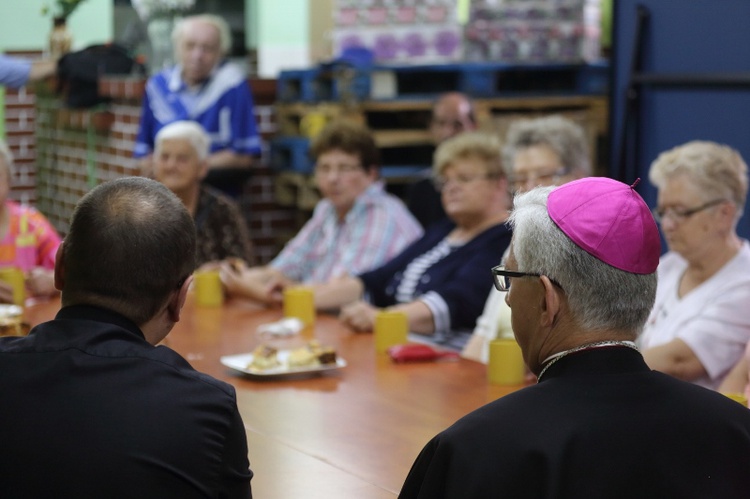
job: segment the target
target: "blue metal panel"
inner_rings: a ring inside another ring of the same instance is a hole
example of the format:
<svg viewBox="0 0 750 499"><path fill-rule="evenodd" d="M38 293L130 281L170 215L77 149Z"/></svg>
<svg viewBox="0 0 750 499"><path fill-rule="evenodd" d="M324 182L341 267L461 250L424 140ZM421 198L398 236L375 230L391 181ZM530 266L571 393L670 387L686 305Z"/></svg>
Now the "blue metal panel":
<svg viewBox="0 0 750 499"><path fill-rule="evenodd" d="M733 146L750 163L750 83L750 31L747 26L750 15L750 0L617 0L614 4L614 23L610 113L612 146L610 162L612 176L620 177L617 168L625 114L625 98L633 55L638 6L643 6L650 14L644 30L640 72L655 75L697 74L710 77L741 76L739 84L709 85L699 82L692 84L645 84L637 87L639 97L635 125L637 150L628 150L634 168L621 180L631 183L637 175L643 179L638 189L652 207L656 201L656 191L647 181L649 165L660 152L691 140L711 140ZM738 230L743 237L750 235L750 217L744 217Z"/></svg>

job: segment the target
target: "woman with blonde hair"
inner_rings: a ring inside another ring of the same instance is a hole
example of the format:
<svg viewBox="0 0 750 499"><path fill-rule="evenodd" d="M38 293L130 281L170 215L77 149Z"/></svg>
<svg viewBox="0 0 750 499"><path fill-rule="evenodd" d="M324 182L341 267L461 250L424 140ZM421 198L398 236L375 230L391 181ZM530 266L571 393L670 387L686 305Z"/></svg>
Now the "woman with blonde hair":
<svg viewBox="0 0 750 499"><path fill-rule="evenodd" d="M376 312L382 308L404 312L408 316L410 331L431 337L434 342L461 349L482 308L487 290L492 284L490 268L497 265L511 238L511 232L504 223L508 218L509 200L507 180L502 166L500 143L496 137L477 132L466 132L442 143L436 150L433 169L435 179L448 219L430 227L424 236L383 266L356 276L347 276L315 287L315 299L318 309L341 308L340 318L355 330L372 331Z"/></svg>

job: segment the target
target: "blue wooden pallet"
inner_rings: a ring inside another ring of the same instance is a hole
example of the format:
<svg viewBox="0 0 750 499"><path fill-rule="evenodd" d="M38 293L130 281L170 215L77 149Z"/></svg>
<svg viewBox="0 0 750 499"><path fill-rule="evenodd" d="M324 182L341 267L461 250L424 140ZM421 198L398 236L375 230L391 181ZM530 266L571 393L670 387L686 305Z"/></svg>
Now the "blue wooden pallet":
<svg viewBox="0 0 750 499"><path fill-rule="evenodd" d="M277 79L277 98L280 102L291 103L295 102L312 103L332 101L340 101L346 99L362 100L369 97L371 72L358 69L347 72L348 77L344 77L343 68L329 67L320 67L306 70L289 70L281 71Z"/></svg>
<svg viewBox="0 0 750 499"><path fill-rule="evenodd" d="M271 165L275 170L307 174L313 173L314 163L309 154L310 141L307 137L284 136L273 138L270 142L270 157ZM404 177L417 175L431 165L380 165L380 176L385 179L397 177Z"/></svg>
<svg viewBox="0 0 750 499"><path fill-rule="evenodd" d="M305 137L284 136L273 138L270 142L270 162L272 167L279 170L296 172L301 173L312 173L314 165L312 160L309 155L310 140Z"/></svg>
<svg viewBox="0 0 750 499"><path fill-rule="evenodd" d="M316 102L320 101L319 92L316 88L320 73L319 69L316 68L312 69L290 70L281 71L277 79L277 99L282 102Z"/></svg>
<svg viewBox="0 0 750 499"><path fill-rule="evenodd" d="M383 179L409 177L416 177L421 175L425 170L430 168L430 165L390 165L380 167L380 175Z"/></svg>
<svg viewBox="0 0 750 499"><path fill-rule="evenodd" d="M608 92L609 78L609 65L605 62L593 64L546 64L460 63L433 65L385 66L379 65L362 68L351 68L348 78L342 78L335 68L319 68L306 71L281 71L278 86L280 100L287 102L314 102L352 100L370 100L372 93L372 77L375 72L385 73L395 84L394 95L387 95L381 100L400 99L429 99L447 91L459 91L476 98L509 97L551 95L604 95Z"/></svg>
<svg viewBox="0 0 750 499"><path fill-rule="evenodd" d="M409 66L378 69L382 71L391 71L396 81L396 94L392 98L410 98L434 95L449 91L458 91L477 98L532 95L589 95L606 94L608 90L609 69L607 64L539 64L535 65L486 63L468 63L434 66Z"/></svg>

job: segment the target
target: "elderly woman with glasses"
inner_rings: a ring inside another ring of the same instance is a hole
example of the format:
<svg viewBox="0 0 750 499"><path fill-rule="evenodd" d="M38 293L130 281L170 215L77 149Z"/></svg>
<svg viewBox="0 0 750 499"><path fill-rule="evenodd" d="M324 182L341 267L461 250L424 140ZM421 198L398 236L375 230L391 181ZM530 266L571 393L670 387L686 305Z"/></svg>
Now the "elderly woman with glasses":
<svg viewBox="0 0 750 499"><path fill-rule="evenodd" d="M570 181L591 175L591 163L589 149L585 132L578 124L560 115L553 115L535 119L515 121L508 129L503 150L503 161L509 170L509 182L513 191L525 192L537 186L561 185Z"/></svg>
<svg viewBox="0 0 750 499"><path fill-rule="evenodd" d="M377 311L382 308L405 312L408 317L410 331L430 336L435 342L454 348L462 347L481 310L492 281L489 269L497 264L510 241L511 233L505 223L510 203L507 180L502 167L500 144L496 137L477 132L467 132L442 143L435 152L434 171L437 186L441 192L441 200L449 219L431 226L422 238L416 241L388 263L372 271L331 281L314 289L316 304L319 309L341 308L340 318L355 330L372 331Z"/></svg>
<svg viewBox="0 0 750 499"><path fill-rule="evenodd" d="M658 270L658 285L656 301L640 339L640 346L650 367L693 383L715 389L734 364L738 362L750 337L750 244L736 235L736 228L745 204L748 187L747 165L736 151L729 147L711 142L693 141L663 153L652 163L649 178L658 189L657 207L654 212L670 251L662 256Z"/></svg>
<svg viewBox="0 0 750 499"><path fill-rule="evenodd" d="M386 191L384 182L379 179L380 155L372 132L361 124L347 120L337 120L328 124L315 138L310 147L310 156L315 159L314 182L323 197L316 205L311 217L297 234L268 265L246 268L223 264L221 276L229 295L246 297L269 305L279 304L282 300L281 289L298 284L319 284L340 276L365 272L384 264L422 235L422 229L401 200Z"/></svg>
<svg viewBox="0 0 750 499"><path fill-rule="evenodd" d="M517 193L525 192L534 187L560 185L576 179L591 176L591 163L586 135L582 127L561 115L553 115L527 120L517 120L509 127L503 149L503 163L509 178L512 189ZM472 335L462 351L463 357L487 363L489 355L489 342L497 338L513 338L513 333L510 322L510 311L504 300L504 294L491 289L482 313L478 319Z"/></svg>

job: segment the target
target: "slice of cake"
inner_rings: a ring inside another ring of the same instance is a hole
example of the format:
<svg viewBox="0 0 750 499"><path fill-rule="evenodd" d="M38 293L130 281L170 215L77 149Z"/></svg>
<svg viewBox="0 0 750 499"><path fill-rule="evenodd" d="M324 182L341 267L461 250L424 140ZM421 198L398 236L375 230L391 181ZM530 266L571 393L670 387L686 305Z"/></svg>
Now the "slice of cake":
<svg viewBox="0 0 750 499"><path fill-rule="evenodd" d="M288 362L289 367L311 367L336 363L336 350L332 347L322 347L317 340L312 340L306 346L290 351Z"/></svg>
<svg viewBox="0 0 750 499"><path fill-rule="evenodd" d="M337 355L335 349L332 347L326 347L321 349L317 356L318 360L322 365L333 364L337 363Z"/></svg>
<svg viewBox="0 0 750 499"><path fill-rule="evenodd" d="M281 364L278 359L278 353L277 349L261 344L253 352L253 359L248 365L248 369L254 369L262 371L279 367Z"/></svg>
<svg viewBox="0 0 750 499"><path fill-rule="evenodd" d="M287 360L289 368L302 367L312 367L318 365L318 361L316 356L307 345L301 348L295 349L290 351Z"/></svg>

